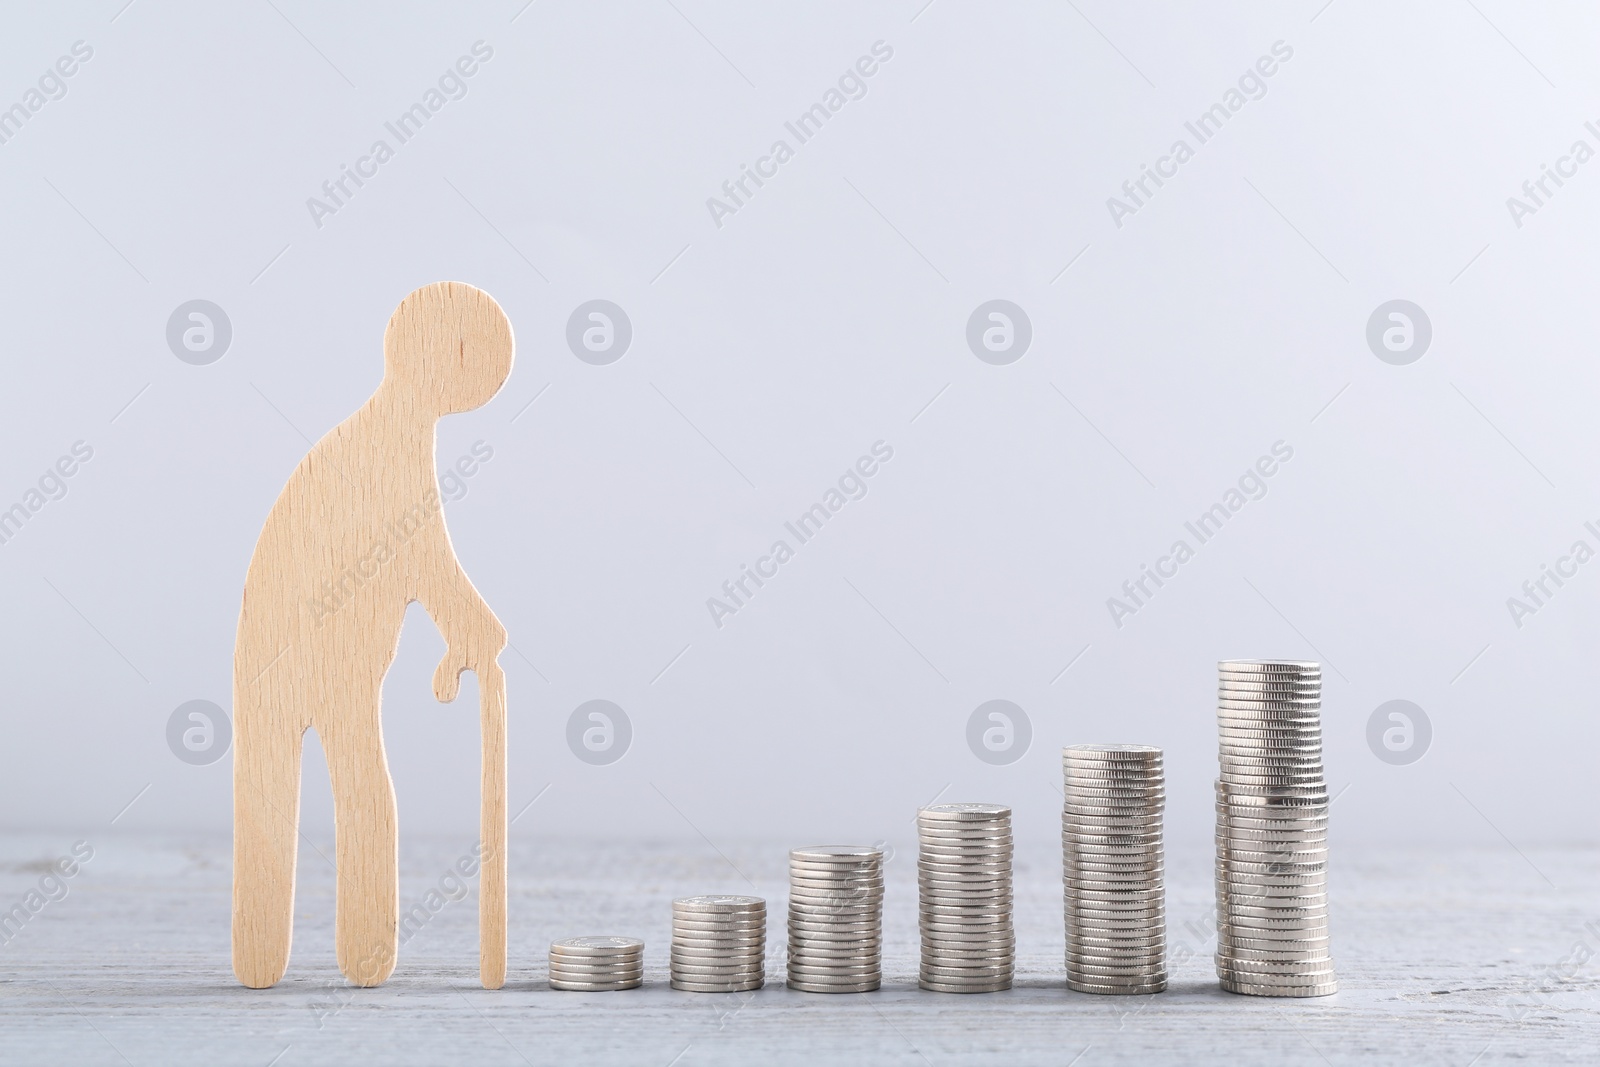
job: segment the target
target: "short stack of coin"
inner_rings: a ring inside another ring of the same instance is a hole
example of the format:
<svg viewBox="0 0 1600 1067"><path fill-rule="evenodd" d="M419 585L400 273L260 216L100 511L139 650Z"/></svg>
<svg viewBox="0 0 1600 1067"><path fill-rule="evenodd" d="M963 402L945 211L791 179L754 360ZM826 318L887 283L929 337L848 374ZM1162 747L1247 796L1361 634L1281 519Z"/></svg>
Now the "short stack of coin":
<svg viewBox="0 0 1600 1067"><path fill-rule="evenodd" d="M612 991L638 988L642 983L643 940L614 936L585 936L557 940L551 944L549 954L549 983L552 989L589 992Z"/></svg>
<svg viewBox="0 0 1600 1067"><path fill-rule="evenodd" d="M1080 745L1063 748L1064 803L1062 824L1067 985L1072 990L1102 994L1150 994L1166 988L1163 817L1165 797L1163 752L1160 748L1132 745Z"/></svg>
<svg viewBox="0 0 1600 1067"><path fill-rule="evenodd" d="M709 895L674 899L670 968L670 985L675 989L697 992L736 992L760 989L764 983L766 908L764 899L751 896Z"/></svg>
<svg viewBox="0 0 1600 1067"><path fill-rule="evenodd" d="M1300 997L1329 995L1338 989L1330 951L1327 900L1327 834L1329 799L1322 763L1320 716L1321 671L1315 662L1237 660L1219 662L1219 760L1216 879L1218 932L1217 971L1223 990L1241 994Z"/></svg>
<svg viewBox="0 0 1600 1067"><path fill-rule="evenodd" d="M1012 920L1013 894L1011 808L1000 805L946 802L921 809L917 817L919 840L918 874L921 941L920 987L928 990L959 993L992 992L1011 988L1015 963L1015 938Z"/></svg>
<svg viewBox="0 0 1600 1067"><path fill-rule="evenodd" d="M873 846L824 846L793 849L790 853L790 896L788 918L788 987L818 993L869 992L881 986L883 875L883 851Z"/></svg>

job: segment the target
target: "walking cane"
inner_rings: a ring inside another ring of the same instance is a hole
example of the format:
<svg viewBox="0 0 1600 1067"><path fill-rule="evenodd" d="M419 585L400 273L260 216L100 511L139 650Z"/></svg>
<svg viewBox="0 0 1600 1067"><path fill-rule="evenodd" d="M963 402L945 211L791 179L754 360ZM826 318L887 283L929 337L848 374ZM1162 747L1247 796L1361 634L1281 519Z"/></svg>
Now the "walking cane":
<svg viewBox="0 0 1600 1067"><path fill-rule="evenodd" d="M480 691L482 746L482 777L480 899L480 977L484 989L498 989L504 985L507 965L507 807L506 686L504 673L496 661L476 669Z"/></svg>

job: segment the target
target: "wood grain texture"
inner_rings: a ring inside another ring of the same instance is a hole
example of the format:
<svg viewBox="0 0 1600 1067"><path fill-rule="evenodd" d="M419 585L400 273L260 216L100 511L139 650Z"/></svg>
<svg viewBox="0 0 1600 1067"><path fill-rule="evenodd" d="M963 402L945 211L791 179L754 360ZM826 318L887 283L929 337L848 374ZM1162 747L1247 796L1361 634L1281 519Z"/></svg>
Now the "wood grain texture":
<svg viewBox="0 0 1600 1067"><path fill-rule="evenodd" d="M291 475L264 525L246 576L234 662L234 828L233 963L239 982L260 989L283 978L290 955L303 734L315 728L326 751L336 806L335 855L338 873L335 938L340 971L354 984L371 987L387 980L396 965L398 900L396 807L381 731L381 686L396 651L404 612L411 601L421 602L449 646L432 680L439 701L454 700L463 670L476 671L482 695L483 775L481 980L492 989L503 983L505 970L505 682L497 661L507 633L464 573L454 553L444 521L434 456L436 423L442 416L478 408L496 394L511 371L514 344L509 321L491 297L469 285L454 282L429 285L405 297L383 334L383 378L368 403L320 440Z"/></svg>
<svg viewBox="0 0 1600 1067"><path fill-rule="evenodd" d="M292 972L272 990L248 991L228 981L228 845L225 837L118 835L121 827L0 835L0 899L13 904L79 836L96 849L64 900L48 904L4 948L0 979L0 1063L285 1067L318 1064L554 1064L805 1067L826 1063L951 1067L1057 1067L1180 1063L1237 1067L1343 1064L1593 1064L1600 1025L1600 956L1575 965L1574 946L1598 947L1600 848L1521 846L1527 860L1485 829L1482 846L1358 846L1335 840L1330 889L1341 992L1330 998L1271 1001L1219 991L1211 958L1212 856L1204 836L1168 847L1171 989L1154 997L1095 997L1064 989L1059 846L1047 822L1017 842L1017 989L984 996L939 995L916 990L915 831L889 835L899 854L886 867L884 990L867 996L819 996L782 987L786 847L798 842L717 840L664 843L559 840L562 796L554 789L514 825L510 978L498 993L479 990L469 951L479 935L472 897L446 902L406 935L396 976L379 989L353 988L339 972L331 941L337 878L323 827L307 828L295 921L304 941ZM672 896L719 891L755 892L769 901L768 986L751 995L689 994L669 989L666 979ZM645 939L645 985L634 992L586 995L551 991L544 982L549 941L591 933L623 933ZM402 836L401 892L406 912L421 904L472 847L469 825L453 838Z"/></svg>

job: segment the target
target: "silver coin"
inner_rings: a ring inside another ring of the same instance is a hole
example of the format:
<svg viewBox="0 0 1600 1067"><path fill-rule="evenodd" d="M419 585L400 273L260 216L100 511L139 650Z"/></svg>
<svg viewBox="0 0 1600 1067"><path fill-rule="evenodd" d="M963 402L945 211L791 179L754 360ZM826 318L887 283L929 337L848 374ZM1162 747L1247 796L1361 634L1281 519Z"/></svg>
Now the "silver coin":
<svg viewBox="0 0 1600 1067"><path fill-rule="evenodd" d="M763 973L765 968L765 957L719 962L707 962L673 959L670 963L670 972L674 975L688 975L726 977L734 974Z"/></svg>
<svg viewBox="0 0 1600 1067"><path fill-rule="evenodd" d="M821 961L826 960L849 960L876 957L881 953L882 941L879 939L856 942L835 942L804 940L792 940L786 945L791 956Z"/></svg>
<svg viewBox="0 0 1600 1067"><path fill-rule="evenodd" d="M672 959L740 959L758 957L764 955L766 944L763 940L726 946L709 946L674 942L669 950Z"/></svg>
<svg viewBox="0 0 1600 1067"><path fill-rule="evenodd" d="M1077 911L1069 905L1063 912L1063 923L1069 934L1076 932L1084 937L1114 940L1139 939L1165 935L1165 916L1163 912L1110 914Z"/></svg>
<svg viewBox="0 0 1600 1067"><path fill-rule="evenodd" d="M1097 893L1158 894L1164 890L1164 879L1145 876L1129 877L1117 877L1075 870L1069 867L1063 871L1063 883L1066 888L1076 891Z"/></svg>
<svg viewBox="0 0 1600 1067"><path fill-rule="evenodd" d="M1068 936L1068 951L1083 959L1101 959L1114 961L1159 958L1165 954L1166 940L1159 938L1149 938L1137 941L1110 941L1082 936L1074 937Z"/></svg>
<svg viewBox="0 0 1600 1067"><path fill-rule="evenodd" d="M1111 856L1076 852L1069 848L1063 848L1063 860L1067 871L1080 871L1087 875L1107 874L1141 878L1160 877L1164 870L1164 858L1159 850Z"/></svg>
<svg viewBox="0 0 1600 1067"><path fill-rule="evenodd" d="M917 876L918 885L925 888L944 889L969 893L1005 892L1011 889L1013 879L1010 871L988 872L979 871L958 873L919 870Z"/></svg>
<svg viewBox="0 0 1600 1067"><path fill-rule="evenodd" d="M1010 929L1012 922L1012 911L1009 901L1005 904L984 908L947 909L920 908L918 921L921 927L936 933L953 932L979 932L999 928Z"/></svg>
<svg viewBox="0 0 1600 1067"><path fill-rule="evenodd" d="M954 949L972 948L977 949L1000 943L1015 943L1015 927L1007 921L986 925L977 925L953 929L940 928L926 923L919 924L919 937L924 944L938 944Z"/></svg>
<svg viewBox="0 0 1600 1067"><path fill-rule="evenodd" d="M1320 878L1325 880L1327 873L1326 853L1324 849L1322 859L1293 860L1278 858L1268 861L1244 860L1232 851L1218 854L1218 869L1254 878L1271 879L1277 877L1287 877L1299 879ZM1283 850L1254 850L1261 853L1281 857Z"/></svg>
<svg viewBox="0 0 1600 1067"><path fill-rule="evenodd" d="M958 863L919 859L917 866L918 872L938 876L947 876L980 875L998 879L1009 879L1013 872L1012 862Z"/></svg>
<svg viewBox="0 0 1600 1067"><path fill-rule="evenodd" d="M1064 779L1079 782L1091 786L1106 784L1126 784L1140 786L1160 786L1163 782L1165 769L1163 763L1085 762L1068 759L1063 761L1061 768Z"/></svg>
<svg viewBox="0 0 1600 1067"><path fill-rule="evenodd" d="M1326 814L1303 819L1285 818L1255 819L1241 818L1219 812L1215 833L1220 838L1261 844L1271 848L1282 846L1299 847L1326 846L1329 829Z"/></svg>
<svg viewBox="0 0 1600 1067"><path fill-rule="evenodd" d="M1219 936L1226 938L1246 938L1251 940L1296 942L1329 938L1330 930L1326 921L1306 923L1270 923L1257 919L1240 918L1218 921Z"/></svg>
<svg viewBox="0 0 1600 1067"><path fill-rule="evenodd" d="M1112 979L1125 980L1142 978L1147 979L1166 976L1166 964L1160 953L1146 958L1107 959L1074 956L1069 952L1064 963L1069 976L1102 980Z"/></svg>
<svg viewBox="0 0 1600 1067"><path fill-rule="evenodd" d="M792 909L787 924L788 929L843 936L859 931L873 931L881 929L881 912L875 911L869 914L826 915Z"/></svg>
<svg viewBox="0 0 1600 1067"><path fill-rule="evenodd" d="M1111 785L1127 785L1139 787L1160 786L1164 779L1164 767L1161 763L1147 764L1105 763L1082 763L1066 759L1062 765L1063 778L1090 786Z"/></svg>
<svg viewBox="0 0 1600 1067"><path fill-rule="evenodd" d="M923 936L934 937L965 935L996 937L1009 936L1014 928L1009 907L983 912L977 910L966 916L956 917L946 914L923 912L919 915L918 926Z"/></svg>
<svg viewBox="0 0 1600 1067"><path fill-rule="evenodd" d="M1119 814L1103 813L1086 813L1064 808L1061 824L1062 834L1077 836L1088 834L1126 837L1135 840L1157 837L1163 832L1164 812L1130 811Z"/></svg>
<svg viewBox="0 0 1600 1067"><path fill-rule="evenodd" d="M571 955L612 955L642 952L645 944L642 940L627 937L609 936L582 936L556 940L550 944L550 952Z"/></svg>
<svg viewBox="0 0 1600 1067"><path fill-rule="evenodd" d="M792 871L789 878L790 884L808 887L845 890L863 887L882 886L884 877L882 870L866 872L851 876L832 875L814 871Z"/></svg>
<svg viewBox="0 0 1600 1067"><path fill-rule="evenodd" d="M1218 871L1236 871L1242 875L1263 875L1271 873L1266 868L1277 868L1278 873L1292 873L1298 868L1302 874L1317 874L1326 879L1327 850L1325 844L1286 841L1250 843L1233 838L1218 838L1216 842ZM1310 869L1321 865L1322 871Z"/></svg>
<svg viewBox="0 0 1600 1067"><path fill-rule="evenodd" d="M696 993L732 993L756 990L764 987L764 976L744 982L732 982L728 983L716 982L702 983L674 978L669 982L671 989Z"/></svg>
<svg viewBox="0 0 1600 1067"><path fill-rule="evenodd" d="M754 911L764 911L766 904L764 898L744 895L699 895L676 898L671 902L675 912L682 911L726 913L742 913Z"/></svg>
<svg viewBox="0 0 1600 1067"><path fill-rule="evenodd" d="M1062 813L1082 818L1123 818L1146 822L1160 819L1165 813L1165 793L1106 790L1091 791L1072 787L1069 783L1063 793Z"/></svg>
<svg viewBox="0 0 1600 1067"><path fill-rule="evenodd" d="M973 898L927 897L919 902L919 914L928 921L951 922L973 921L988 916L1010 916L1012 898L1008 895L1003 897Z"/></svg>
<svg viewBox="0 0 1600 1067"><path fill-rule="evenodd" d="M1080 829L1062 830L1061 840L1064 858L1073 858L1081 852L1086 860L1110 861L1121 857L1130 862L1137 862L1162 859L1163 831L1132 832L1108 829L1099 831Z"/></svg>
<svg viewBox="0 0 1600 1067"><path fill-rule="evenodd" d="M1230 745L1243 750L1244 755L1258 749L1269 750L1275 748L1320 750L1322 740L1319 715L1308 714L1294 719L1269 719L1253 715L1234 715L1219 713L1217 725L1219 738Z"/></svg>
<svg viewBox="0 0 1600 1067"><path fill-rule="evenodd" d="M942 924L925 921L919 922L919 934L925 940L933 940L954 945L970 943L974 944L1014 937L1014 926L1008 919L988 923L954 924Z"/></svg>
<svg viewBox="0 0 1600 1067"><path fill-rule="evenodd" d="M1320 753L1302 752L1273 753L1255 752L1233 752L1219 748L1219 764L1225 776L1233 770L1256 773L1281 770L1300 771L1324 771Z"/></svg>
<svg viewBox="0 0 1600 1067"><path fill-rule="evenodd" d="M547 979L553 984L560 982L569 986L581 984L599 984L638 983L642 978L642 969L608 972L562 972L550 971Z"/></svg>
<svg viewBox="0 0 1600 1067"><path fill-rule="evenodd" d="M807 881L791 880L788 896L791 900L800 898L825 901L837 900L847 902L856 899L865 900L874 899L882 895L884 888L882 880L847 886L839 885L817 884Z"/></svg>
<svg viewBox="0 0 1600 1067"><path fill-rule="evenodd" d="M1232 674L1219 675L1218 686L1220 691L1252 691L1302 693L1320 693L1321 689L1320 679L1258 675L1243 676Z"/></svg>
<svg viewBox="0 0 1600 1067"><path fill-rule="evenodd" d="M929 804L918 811L918 818L947 820L992 821L1009 820L1013 809L1005 805L960 802L954 803Z"/></svg>
<svg viewBox="0 0 1600 1067"><path fill-rule="evenodd" d="M953 948L946 944L923 940L920 944L920 956L924 963L939 962L952 964L971 963L996 963L1013 961L1015 957L1015 942L997 942L987 946L966 948Z"/></svg>
<svg viewBox="0 0 1600 1067"><path fill-rule="evenodd" d="M1327 929L1328 917L1326 905L1307 908L1273 907L1258 907L1249 903L1220 902L1218 910L1226 910L1227 920L1233 927L1276 923L1279 929L1287 927L1298 929L1308 935L1314 932L1325 933Z"/></svg>
<svg viewBox="0 0 1600 1067"><path fill-rule="evenodd" d="M630 956L614 957L568 957L550 956L548 965L552 971L557 970L568 972L629 969L642 966L642 955L635 954Z"/></svg>
<svg viewBox="0 0 1600 1067"><path fill-rule="evenodd" d="M1069 976L1065 985L1072 991L1091 994L1114 995L1148 995L1163 992L1168 987L1165 978L1150 982L1118 983L1104 983L1076 980Z"/></svg>
<svg viewBox="0 0 1600 1067"><path fill-rule="evenodd" d="M1014 967L985 975L947 975L936 972L918 972L919 985L925 989L953 992L977 992L996 991L1010 987L1014 977Z"/></svg>
<svg viewBox="0 0 1600 1067"><path fill-rule="evenodd" d="M1273 997L1318 997L1331 995L1338 992L1338 982L1321 983L1302 986L1280 986L1231 981L1224 978L1220 984L1224 991L1237 994Z"/></svg>
<svg viewBox="0 0 1600 1067"><path fill-rule="evenodd" d="M1216 705L1220 718L1257 718L1265 720L1290 719L1297 721L1310 720L1314 726L1322 709L1321 695L1317 692L1260 692L1220 689L1217 696Z"/></svg>
<svg viewBox="0 0 1600 1067"><path fill-rule="evenodd" d="M1134 832L1105 829L1064 829L1060 835L1065 857L1077 851L1094 852L1118 851L1135 858L1142 858L1153 855L1160 856L1165 834L1160 828L1141 832Z"/></svg>
<svg viewBox="0 0 1600 1067"><path fill-rule="evenodd" d="M1113 943L1085 938L1071 938L1066 947L1067 958L1089 961L1097 960L1124 964L1152 958L1160 958L1165 951L1166 942L1159 938L1150 938L1139 941L1122 941Z"/></svg>
<svg viewBox="0 0 1600 1067"><path fill-rule="evenodd" d="M1230 907L1258 907L1278 909L1291 908L1302 910L1327 907L1327 892L1324 884L1319 883L1308 886L1264 886L1217 880L1216 889L1220 900L1225 900Z"/></svg>
<svg viewBox="0 0 1600 1067"><path fill-rule="evenodd" d="M1069 935L1075 933L1088 937L1114 938L1119 937L1148 936L1165 931L1166 917L1164 909L1109 911L1074 907L1070 904L1063 911L1063 924Z"/></svg>
<svg viewBox="0 0 1600 1067"><path fill-rule="evenodd" d="M871 860L881 861L884 852L876 846L846 845L814 845L791 849L789 854L791 859L799 859L822 862L841 862Z"/></svg>
<svg viewBox="0 0 1600 1067"><path fill-rule="evenodd" d="M814 982L851 983L880 979L882 971L880 959L875 958L858 961L838 961L832 965L811 960L790 958L785 974L792 980L797 978Z"/></svg>
<svg viewBox="0 0 1600 1067"><path fill-rule="evenodd" d="M1277 833L1326 833L1329 827L1328 812L1303 809L1265 808L1258 816L1254 807L1246 811L1234 809L1231 805L1217 808L1218 823L1229 829L1268 834Z"/></svg>
<svg viewBox="0 0 1600 1067"><path fill-rule="evenodd" d="M966 854L1003 853L1008 854L1014 851L1015 842L1012 834L964 835L918 831L918 850L930 850L943 853Z"/></svg>
<svg viewBox="0 0 1600 1067"><path fill-rule="evenodd" d="M1252 971L1240 971L1231 967L1225 968L1219 966L1218 974L1226 989L1229 983L1253 987L1258 990L1274 990L1270 993L1262 992L1257 995L1327 995L1310 990L1324 989L1337 986L1336 971L1328 969L1302 974L1265 974Z"/></svg>
<svg viewBox="0 0 1600 1067"><path fill-rule="evenodd" d="M990 983L976 983L968 984L945 982L919 977L919 988L927 991L958 994L976 994L1005 991L1012 987L1012 980L1007 980Z"/></svg>
<svg viewBox="0 0 1600 1067"><path fill-rule="evenodd" d="M1069 961L1066 966L1069 981L1108 982L1159 982L1166 980L1167 974L1164 964L1155 964L1125 967L1088 965Z"/></svg>
<svg viewBox="0 0 1600 1067"><path fill-rule="evenodd" d="M1096 870L1069 863L1063 869L1063 883L1088 888L1157 888L1164 885L1164 878L1159 870L1153 872L1149 869L1115 870Z"/></svg>
<svg viewBox="0 0 1600 1067"><path fill-rule="evenodd" d="M984 970L952 971L936 966L919 966L919 978L956 985L981 985L1012 980L1015 970L1015 966L1009 964Z"/></svg>
<svg viewBox="0 0 1600 1067"><path fill-rule="evenodd" d="M743 940L735 942L706 943L700 942L687 942L674 939L670 946L670 951L674 956L695 957L710 957L740 955L752 953L759 954L763 949L766 943L764 938Z"/></svg>
<svg viewBox="0 0 1600 1067"><path fill-rule="evenodd" d="M948 857L937 857L924 854L918 856L916 866L919 871L927 870L931 873L979 873L1009 875L1014 869L1014 863L1010 857L977 858L959 859Z"/></svg>
<svg viewBox="0 0 1600 1067"><path fill-rule="evenodd" d="M717 931L725 930L736 931L764 928L767 922L767 912L763 910L742 916L721 918L703 918L691 915L674 914L672 918L672 927L692 930Z"/></svg>
<svg viewBox="0 0 1600 1067"><path fill-rule="evenodd" d="M1147 930L1161 928L1165 923L1165 908L1160 905L1119 907L1098 902L1069 902L1063 916L1063 920L1069 928L1107 932L1118 930Z"/></svg>
<svg viewBox="0 0 1600 1067"><path fill-rule="evenodd" d="M1224 921L1218 924L1218 942L1220 946L1258 949L1287 950L1303 949L1307 951L1327 951L1331 943L1327 932L1314 936L1293 931L1276 934L1265 934L1260 931L1232 926Z"/></svg>
<svg viewBox="0 0 1600 1067"><path fill-rule="evenodd" d="M1310 949L1291 948L1285 949L1273 949L1249 948L1230 943L1225 949L1219 950L1218 955L1230 959L1292 963L1311 963L1330 960L1329 950L1325 947Z"/></svg>
<svg viewBox="0 0 1600 1067"><path fill-rule="evenodd" d="M789 981L800 980L816 984L853 984L861 982L881 980L881 968L875 961L869 965L836 968L820 967L807 963L791 960L787 970Z"/></svg>
<svg viewBox="0 0 1600 1067"><path fill-rule="evenodd" d="M800 937L818 941L846 941L881 936L882 922L866 923L831 924L801 921L791 921L788 926L788 936L792 938Z"/></svg>
<svg viewBox="0 0 1600 1067"><path fill-rule="evenodd" d="M767 932L766 926L752 926L740 929L706 930L674 925L671 936L673 941L694 944L715 944L736 943L764 939Z"/></svg>
<svg viewBox="0 0 1600 1067"><path fill-rule="evenodd" d="M636 978L624 981L614 982L585 982L561 980L550 978L549 983L550 988L563 991L586 992L604 992L619 991L639 988L642 984L642 978Z"/></svg>
<svg viewBox="0 0 1600 1067"><path fill-rule="evenodd" d="M882 898L884 891L884 885L865 885L847 888L818 886L799 884L791 884L788 895L789 901L804 901L819 905L838 904L847 906L854 904L864 905Z"/></svg>
<svg viewBox="0 0 1600 1067"><path fill-rule="evenodd" d="M1141 779L1113 776L1081 775L1075 772L1066 772L1062 780L1062 791L1065 796L1113 796L1147 801L1153 804L1165 798L1165 786L1163 778Z"/></svg>
<svg viewBox="0 0 1600 1067"><path fill-rule="evenodd" d="M853 984L831 984L791 978L786 983L787 987L802 992L825 994L861 993L874 991L881 987L881 980L877 979Z"/></svg>
<svg viewBox="0 0 1600 1067"><path fill-rule="evenodd" d="M1316 981L1326 981L1334 977L1335 971L1331 960L1309 961L1303 964L1282 961L1242 959L1222 956L1215 961L1220 973L1224 970L1232 979L1258 982L1287 980Z"/></svg>

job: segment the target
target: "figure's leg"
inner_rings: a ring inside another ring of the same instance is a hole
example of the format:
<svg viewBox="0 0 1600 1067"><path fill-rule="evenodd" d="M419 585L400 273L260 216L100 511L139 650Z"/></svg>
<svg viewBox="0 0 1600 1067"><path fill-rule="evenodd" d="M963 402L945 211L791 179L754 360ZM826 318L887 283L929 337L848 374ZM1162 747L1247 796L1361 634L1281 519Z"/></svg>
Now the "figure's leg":
<svg viewBox="0 0 1600 1067"><path fill-rule="evenodd" d="M336 954L342 974L357 986L378 986L390 976L397 961L398 871L396 802L382 742L378 692L376 688L355 706L339 709L343 713L322 735L330 770L336 817Z"/></svg>
<svg viewBox="0 0 1600 1067"><path fill-rule="evenodd" d="M234 868L232 946L234 972L241 983L254 989L272 986L284 975L290 955L300 791L302 727L272 707L269 699L241 700L236 692L234 758Z"/></svg>

